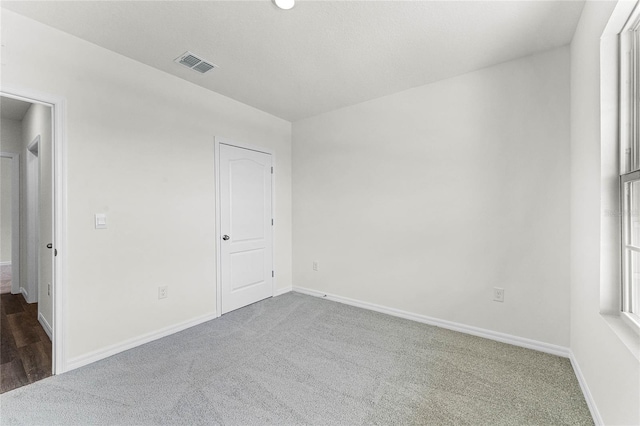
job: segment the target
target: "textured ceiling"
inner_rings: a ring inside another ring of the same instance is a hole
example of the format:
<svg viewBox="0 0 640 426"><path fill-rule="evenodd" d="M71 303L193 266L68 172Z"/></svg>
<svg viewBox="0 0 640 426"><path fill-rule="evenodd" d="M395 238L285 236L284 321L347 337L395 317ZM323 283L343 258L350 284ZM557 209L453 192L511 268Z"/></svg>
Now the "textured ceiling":
<svg viewBox="0 0 640 426"><path fill-rule="evenodd" d="M2 96L0 99L0 117L3 119L7 119L21 121L24 117L28 110L31 105L30 103L6 97Z"/></svg>
<svg viewBox="0 0 640 426"><path fill-rule="evenodd" d="M580 1L299 1L294 9L282 12L267 0L257 1L88 1L1 2L4 7L136 60L290 121L294 121L345 106L393 93L570 43L584 3ZM221 67L202 76L172 61L188 49Z"/></svg>

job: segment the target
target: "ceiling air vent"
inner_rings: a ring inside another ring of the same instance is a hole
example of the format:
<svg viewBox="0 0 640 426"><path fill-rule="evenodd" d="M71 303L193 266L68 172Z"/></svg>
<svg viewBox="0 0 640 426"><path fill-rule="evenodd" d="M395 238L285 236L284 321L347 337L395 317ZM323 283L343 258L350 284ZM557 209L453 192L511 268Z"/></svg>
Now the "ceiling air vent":
<svg viewBox="0 0 640 426"><path fill-rule="evenodd" d="M193 70L203 74L217 67L216 65L206 61L196 55L188 51L175 59L175 62Z"/></svg>

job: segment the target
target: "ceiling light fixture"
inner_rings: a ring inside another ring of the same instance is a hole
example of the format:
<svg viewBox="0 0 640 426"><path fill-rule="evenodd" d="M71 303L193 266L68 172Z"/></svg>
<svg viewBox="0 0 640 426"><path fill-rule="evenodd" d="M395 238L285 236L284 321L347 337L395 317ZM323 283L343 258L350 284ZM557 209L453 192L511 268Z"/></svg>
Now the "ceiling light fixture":
<svg viewBox="0 0 640 426"><path fill-rule="evenodd" d="M292 9L293 8L295 4L295 0L273 0L274 4L281 9L286 10Z"/></svg>

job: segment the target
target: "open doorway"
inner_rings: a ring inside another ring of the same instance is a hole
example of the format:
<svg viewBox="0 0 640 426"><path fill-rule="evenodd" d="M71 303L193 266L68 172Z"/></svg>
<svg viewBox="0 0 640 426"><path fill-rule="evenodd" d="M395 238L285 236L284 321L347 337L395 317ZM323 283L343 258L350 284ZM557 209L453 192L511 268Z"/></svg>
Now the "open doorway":
<svg viewBox="0 0 640 426"><path fill-rule="evenodd" d="M0 210L0 294L9 293L17 293L19 289L19 267L14 271L11 265L19 265L19 231L20 227L19 216L20 188L19 173L20 158L18 154L14 153L2 152L0 156Z"/></svg>
<svg viewBox="0 0 640 426"><path fill-rule="evenodd" d="M52 294L52 285L54 281L54 254L53 243L54 233L53 112L51 106L0 96L0 114L2 131L0 137L2 156L0 175L1 179L2 236L0 257L2 261L2 293L0 297L0 353L0 393L35 382L53 374L53 319L54 306ZM10 207L12 213L10 221L4 217Z"/></svg>

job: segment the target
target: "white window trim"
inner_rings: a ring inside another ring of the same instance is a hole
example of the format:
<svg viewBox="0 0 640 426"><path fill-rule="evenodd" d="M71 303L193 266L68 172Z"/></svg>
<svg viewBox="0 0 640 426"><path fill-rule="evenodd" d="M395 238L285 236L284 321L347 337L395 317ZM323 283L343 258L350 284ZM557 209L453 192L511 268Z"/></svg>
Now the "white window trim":
<svg viewBox="0 0 640 426"><path fill-rule="evenodd" d="M632 212L628 211L631 207L627 205L625 186L627 182L640 180L640 123L638 103L640 96L640 7L636 6L621 30L619 34L619 73L620 77L619 104L620 159L620 191L621 221L621 266L620 317L636 334L640 335L640 317L637 312L632 313L632 277L629 276L628 251L634 249L628 245L629 216Z"/></svg>
<svg viewBox="0 0 640 426"><path fill-rule="evenodd" d="M639 112L635 99L640 96L640 87L638 87L638 76L640 72L640 7L636 7L619 34L620 52L620 127L621 163L621 174L633 171L640 170L640 127ZM635 92L635 96L630 95Z"/></svg>
<svg viewBox="0 0 640 426"><path fill-rule="evenodd" d="M601 144L600 173L601 188L600 253L600 287L599 291L600 307L600 317L635 358L640 362L640 337L631 325L624 320L621 309L622 292L621 271L621 245L620 174L621 166L620 161L624 156L624 145L620 143L620 33L629 21L639 1L618 1L601 36L600 53L600 92Z"/></svg>
<svg viewBox="0 0 640 426"><path fill-rule="evenodd" d="M631 283L630 268L628 263L630 251L640 252L640 247L633 245L630 239L631 223L629 219L632 213L629 199L628 198L630 194L627 191L627 184L634 182L640 183L640 171L636 171L623 174L620 178L620 198L621 220L621 230L620 234L621 246L621 276L620 283L621 287L620 310L620 316L624 323L633 330L636 334L640 335L640 318L637 313L631 313L632 308L631 303L632 298L631 291Z"/></svg>
<svg viewBox="0 0 640 426"><path fill-rule="evenodd" d="M640 317L637 315L632 314L628 312L622 311L620 317L623 322L639 335L640 335Z"/></svg>

